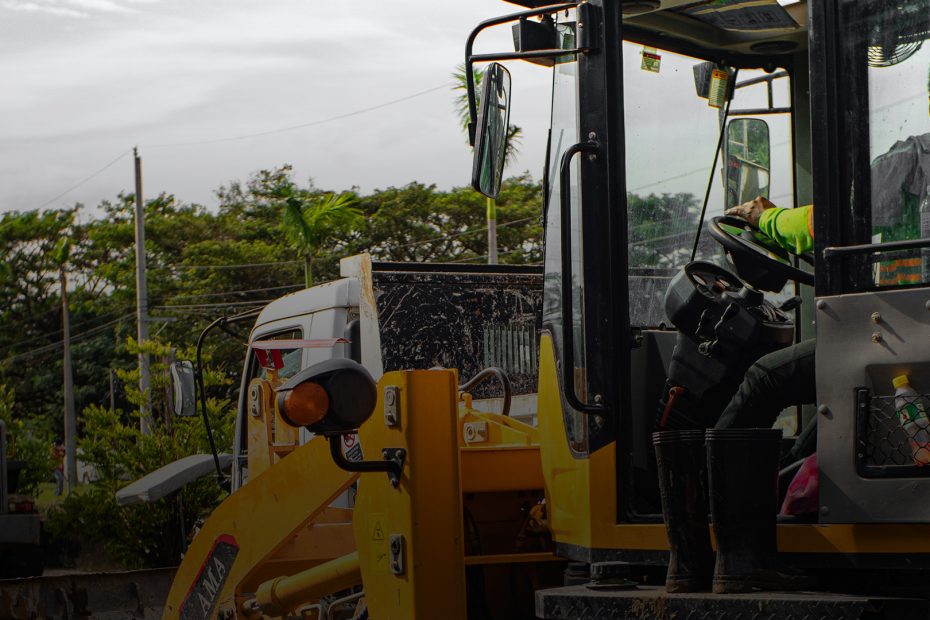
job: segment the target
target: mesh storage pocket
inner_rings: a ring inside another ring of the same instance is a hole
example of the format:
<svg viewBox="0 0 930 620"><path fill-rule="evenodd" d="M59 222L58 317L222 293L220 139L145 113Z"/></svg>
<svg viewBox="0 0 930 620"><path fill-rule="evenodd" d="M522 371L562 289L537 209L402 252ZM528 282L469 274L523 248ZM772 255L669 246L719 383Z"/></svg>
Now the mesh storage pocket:
<svg viewBox="0 0 930 620"><path fill-rule="evenodd" d="M921 477L930 476L930 428L917 421L904 425L900 422L897 405L901 399L922 407L925 412L930 404L930 394L921 394L910 397L880 396L872 395L868 388L858 388L856 392L857 440L856 458L857 470L862 477Z"/></svg>

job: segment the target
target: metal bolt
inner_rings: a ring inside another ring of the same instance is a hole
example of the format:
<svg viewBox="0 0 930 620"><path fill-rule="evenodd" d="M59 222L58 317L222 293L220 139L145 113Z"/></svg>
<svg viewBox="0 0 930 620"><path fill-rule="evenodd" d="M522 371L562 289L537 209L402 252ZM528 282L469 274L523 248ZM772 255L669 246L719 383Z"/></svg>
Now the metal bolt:
<svg viewBox="0 0 930 620"><path fill-rule="evenodd" d="M594 140L598 137L597 136L596 132L592 132L594 131L590 132L589 131L588 138L590 140Z"/></svg>
<svg viewBox="0 0 930 620"><path fill-rule="evenodd" d="M826 405L822 404L817 407L817 413L825 416L829 414L829 409Z"/></svg>
<svg viewBox="0 0 930 620"><path fill-rule="evenodd" d="M827 306L827 302L826 301L821 299L816 302L816 308L820 310L824 310Z"/></svg>
<svg viewBox="0 0 930 620"><path fill-rule="evenodd" d="M882 340L882 334L879 332L873 332L871 336L871 341L874 343L880 343Z"/></svg>
<svg viewBox="0 0 930 620"><path fill-rule="evenodd" d="M877 324L880 323L882 318L879 312L873 312L870 317L872 322Z"/></svg>
<svg viewBox="0 0 930 620"><path fill-rule="evenodd" d="M820 514L825 516L829 514L830 512L829 507L825 505L824 505L820 507Z"/></svg>

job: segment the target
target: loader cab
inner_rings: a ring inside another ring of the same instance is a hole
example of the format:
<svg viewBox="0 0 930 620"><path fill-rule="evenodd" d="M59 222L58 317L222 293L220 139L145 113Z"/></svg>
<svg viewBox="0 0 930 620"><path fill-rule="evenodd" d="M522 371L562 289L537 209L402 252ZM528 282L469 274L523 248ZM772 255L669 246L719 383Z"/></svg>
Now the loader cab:
<svg viewBox="0 0 930 620"><path fill-rule="evenodd" d="M875 176L897 168L875 164L900 140L927 132L927 51L919 51L927 35L928 2L873 2L773 3L743 9L675 2L590 2L554 9L533 9L520 20L540 19L555 36L511 54L485 55L477 60L528 58L552 68L551 124L545 174L546 282L540 349L540 425L551 527L561 554L580 560L646 558L666 547L660 524L649 435L668 400L668 381L684 323L700 321L691 314L669 316L669 294L695 274L682 271L695 260L727 270L723 292L754 301L744 307L771 335L752 355L812 337L818 335L818 414L811 408L787 411L778 422L788 441L806 425L818 425L823 508L813 519L822 523L930 522L925 506L897 507L890 477L909 477L923 489L925 472L904 461L898 469L870 469L896 439L877 446L890 414L857 417L875 395L887 403L893 373L927 374L927 279L889 283L880 277L897 250L914 264L923 235L892 226L876 212L875 200L922 200L929 175L906 179L913 197L898 196L903 189L875 189ZM753 186L782 207L816 204L814 267L789 259L792 276L783 288L759 281L751 268L730 262L709 231L724 208ZM793 538L792 551L853 553L862 541L836 545L821 533ZM748 137L763 125L730 126L747 119L764 124L769 149L764 157L749 157ZM705 373L713 361L696 355L685 361ZM898 322L876 336L875 314ZM725 404L728 393L707 393L704 403ZM845 314L830 315L833 327L824 327L825 315L837 302ZM703 91L699 72L718 82ZM724 355L719 377L724 377L733 368ZM854 321L862 340L852 345ZM845 297L859 293L855 307Z"/></svg>

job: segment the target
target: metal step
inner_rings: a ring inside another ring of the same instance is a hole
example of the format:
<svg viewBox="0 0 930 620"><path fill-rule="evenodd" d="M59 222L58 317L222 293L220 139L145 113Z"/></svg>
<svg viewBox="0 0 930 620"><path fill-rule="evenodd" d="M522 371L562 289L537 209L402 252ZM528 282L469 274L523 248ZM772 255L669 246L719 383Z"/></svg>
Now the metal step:
<svg viewBox="0 0 930 620"><path fill-rule="evenodd" d="M546 620L673 620L918 620L930 618L927 601L922 599L892 598L846 595L816 592L759 592L743 594L719 595L708 593L669 594L661 587L638 587L630 589L601 589L582 585L536 591L536 616Z"/></svg>

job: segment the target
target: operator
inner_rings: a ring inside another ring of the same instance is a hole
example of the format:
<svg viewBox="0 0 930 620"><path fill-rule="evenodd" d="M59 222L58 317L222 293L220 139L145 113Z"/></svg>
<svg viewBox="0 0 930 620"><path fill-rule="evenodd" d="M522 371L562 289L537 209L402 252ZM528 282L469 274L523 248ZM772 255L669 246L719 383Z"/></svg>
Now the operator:
<svg viewBox="0 0 930 620"><path fill-rule="evenodd" d="M716 423L716 428L771 428L780 412L789 406L815 403L815 339L808 339L796 344L770 353L762 357L751 366L738 389ZM793 209L779 208L762 196L751 201L727 210L726 214L744 219L789 251L797 255L813 250L813 205ZM793 459L802 457L803 446L797 445L798 453L792 454Z"/></svg>

